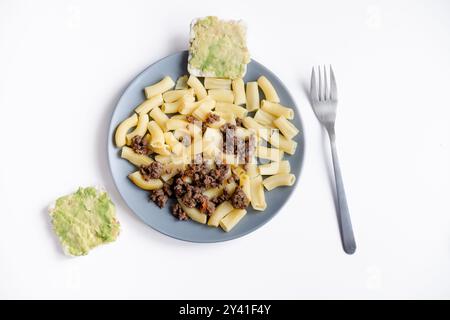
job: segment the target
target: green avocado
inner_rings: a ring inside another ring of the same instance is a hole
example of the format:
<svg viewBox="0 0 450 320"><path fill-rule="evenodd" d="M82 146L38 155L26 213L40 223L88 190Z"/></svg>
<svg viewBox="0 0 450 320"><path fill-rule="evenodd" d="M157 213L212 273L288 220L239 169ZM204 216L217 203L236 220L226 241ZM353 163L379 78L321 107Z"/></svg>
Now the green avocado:
<svg viewBox="0 0 450 320"><path fill-rule="evenodd" d="M107 243L116 240L120 230L120 226L115 214L115 206L106 192L100 191L93 187L79 188L75 193L61 197L57 199L54 208L50 210L53 228L61 243L66 253L74 256L87 255L89 250L101 244Z"/></svg>
<svg viewBox="0 0 450 320"><path fill-rule="evenodd" d="M189 70L196 70L198 74L217 77L230 78L232 79L241 77L245 74L246 66L250 61L250 55L246 43L246 32L245 28L241 23L234 21L223 21L214 16L210 16L196 21L192 27L192 37L190 47L190 51Z"/></svg>

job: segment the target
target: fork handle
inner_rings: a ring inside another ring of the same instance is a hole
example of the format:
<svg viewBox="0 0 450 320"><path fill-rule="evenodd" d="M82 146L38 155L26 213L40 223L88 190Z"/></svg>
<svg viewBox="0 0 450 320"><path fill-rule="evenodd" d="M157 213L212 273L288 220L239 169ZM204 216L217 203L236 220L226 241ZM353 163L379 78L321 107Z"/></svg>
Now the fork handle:
<svg viewBox="0 0 450 320"><path fill-rule="evenodd" d="M330 128L328 132L330 140L332 155L336 186L338 205L338 210L337 215L340 231L342 243L344 250L347 254L353 254L356 249L356 245L349 212L346 197L345 191L336 148L334 128Z"/></svg>

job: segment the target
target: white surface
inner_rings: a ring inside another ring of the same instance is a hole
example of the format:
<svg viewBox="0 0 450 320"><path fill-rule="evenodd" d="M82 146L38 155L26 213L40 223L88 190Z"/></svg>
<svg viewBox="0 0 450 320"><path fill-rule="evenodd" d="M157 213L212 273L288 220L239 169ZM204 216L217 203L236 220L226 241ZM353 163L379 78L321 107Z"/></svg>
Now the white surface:
<svg viewBox="0 0 450 320"><path fill-rule="evenodd" d="M184 1L44 1L2 1L0 7L0 131L4 143L0 158L0 298L398 298L450 298L450 144L448 85L450 81L450 1L444 1L331 1L323 2L268 1L257 6L250 1L204 1L190 6ZM166 55L186 48L190 19L209 14L245 19L248 24L249 44L253 57L274 71L286 84L298 103L305 127L306 145L305 162L296 194L277 217L261 229L243 238L225 243L204 245L181 242L162 235L146 226L124 205L115 188L107 168L105 142L110 115L119 96L129 81L149 64ZM117 206L122 232L117 242L94 250L87 257L69 258L64 256L51 231L46 206L59 196L90 184L102 184L109 190ZM341 247L327 172L329 147L307 101L304 89L308 87L311 65L332 62L336 73L340 100L337 129L338 147L358 248L354 256L345 255ZM213 282L208 273L221 274Z"/></svg>

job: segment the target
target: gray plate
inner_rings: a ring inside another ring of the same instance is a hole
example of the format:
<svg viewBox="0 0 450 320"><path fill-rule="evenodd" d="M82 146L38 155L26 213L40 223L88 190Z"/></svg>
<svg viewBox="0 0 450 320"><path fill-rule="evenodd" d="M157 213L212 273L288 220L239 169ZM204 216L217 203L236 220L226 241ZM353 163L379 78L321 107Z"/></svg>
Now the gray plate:
<svg viewBox="0 0 450 320"><path fill-rule="evenodd" d="M143 88L160 80L167 75L171 76L175 81L181 75L188 74L186 69L188 53L183 51L168 56L158 61L147 68L134 79L123 93L113 113L109 130L108 151L109 164L112 175L119 192L129 207L148 225L162 233L177 239L195 242L216 242L234 239L249 233L262 226L277 214L287 200L293 193L298 182L303 159L304 144L303 129L299 113L294 101L286 88L277 76L258 62L251 60L244 81L254 81L261 75L266 76L271 82L279 95L282 104L293 107L295 111L295 118L293 122L301 132L296 138L298 145L295 155L286 157L290 162L292 171L297 177L295 185L291 187L282 187L266 193L267 209L263 212L257 212L249 207L247 214L234 229L227 233L220 228L214 228L191 221L179 221L170 214L170 203L161 210L148 200L148 192L138 188L127 178L128 174L136 170L132 164L125 160L120 158L120 149L115 147L113 139L115 129L120 122L131 115L135 107L145 100Z"/></svg>

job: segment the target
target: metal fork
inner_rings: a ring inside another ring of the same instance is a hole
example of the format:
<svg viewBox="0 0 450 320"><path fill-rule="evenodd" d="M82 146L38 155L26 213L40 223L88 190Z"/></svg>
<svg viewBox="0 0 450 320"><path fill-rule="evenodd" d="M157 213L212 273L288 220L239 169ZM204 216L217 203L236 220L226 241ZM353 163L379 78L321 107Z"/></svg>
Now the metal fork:
<svg viewBox="0 0 450 320"><path fill-rule="evenodd" d="M353 254L356 249L356 245L349 213L344 187L336 149L335 136L335 122L338 99L337 96L337 88L334 74L331 65L329 71L329 78L327 73L327 69L324 65L322 70L318 65L318 81L316 81L315 71L313 66L311 77L310 98L315 113L318 119L328 132L331 146L334 171L337 194L338 206L338 210L337 214L341 236L342 243L344 250L347 254Z"/></svg>

